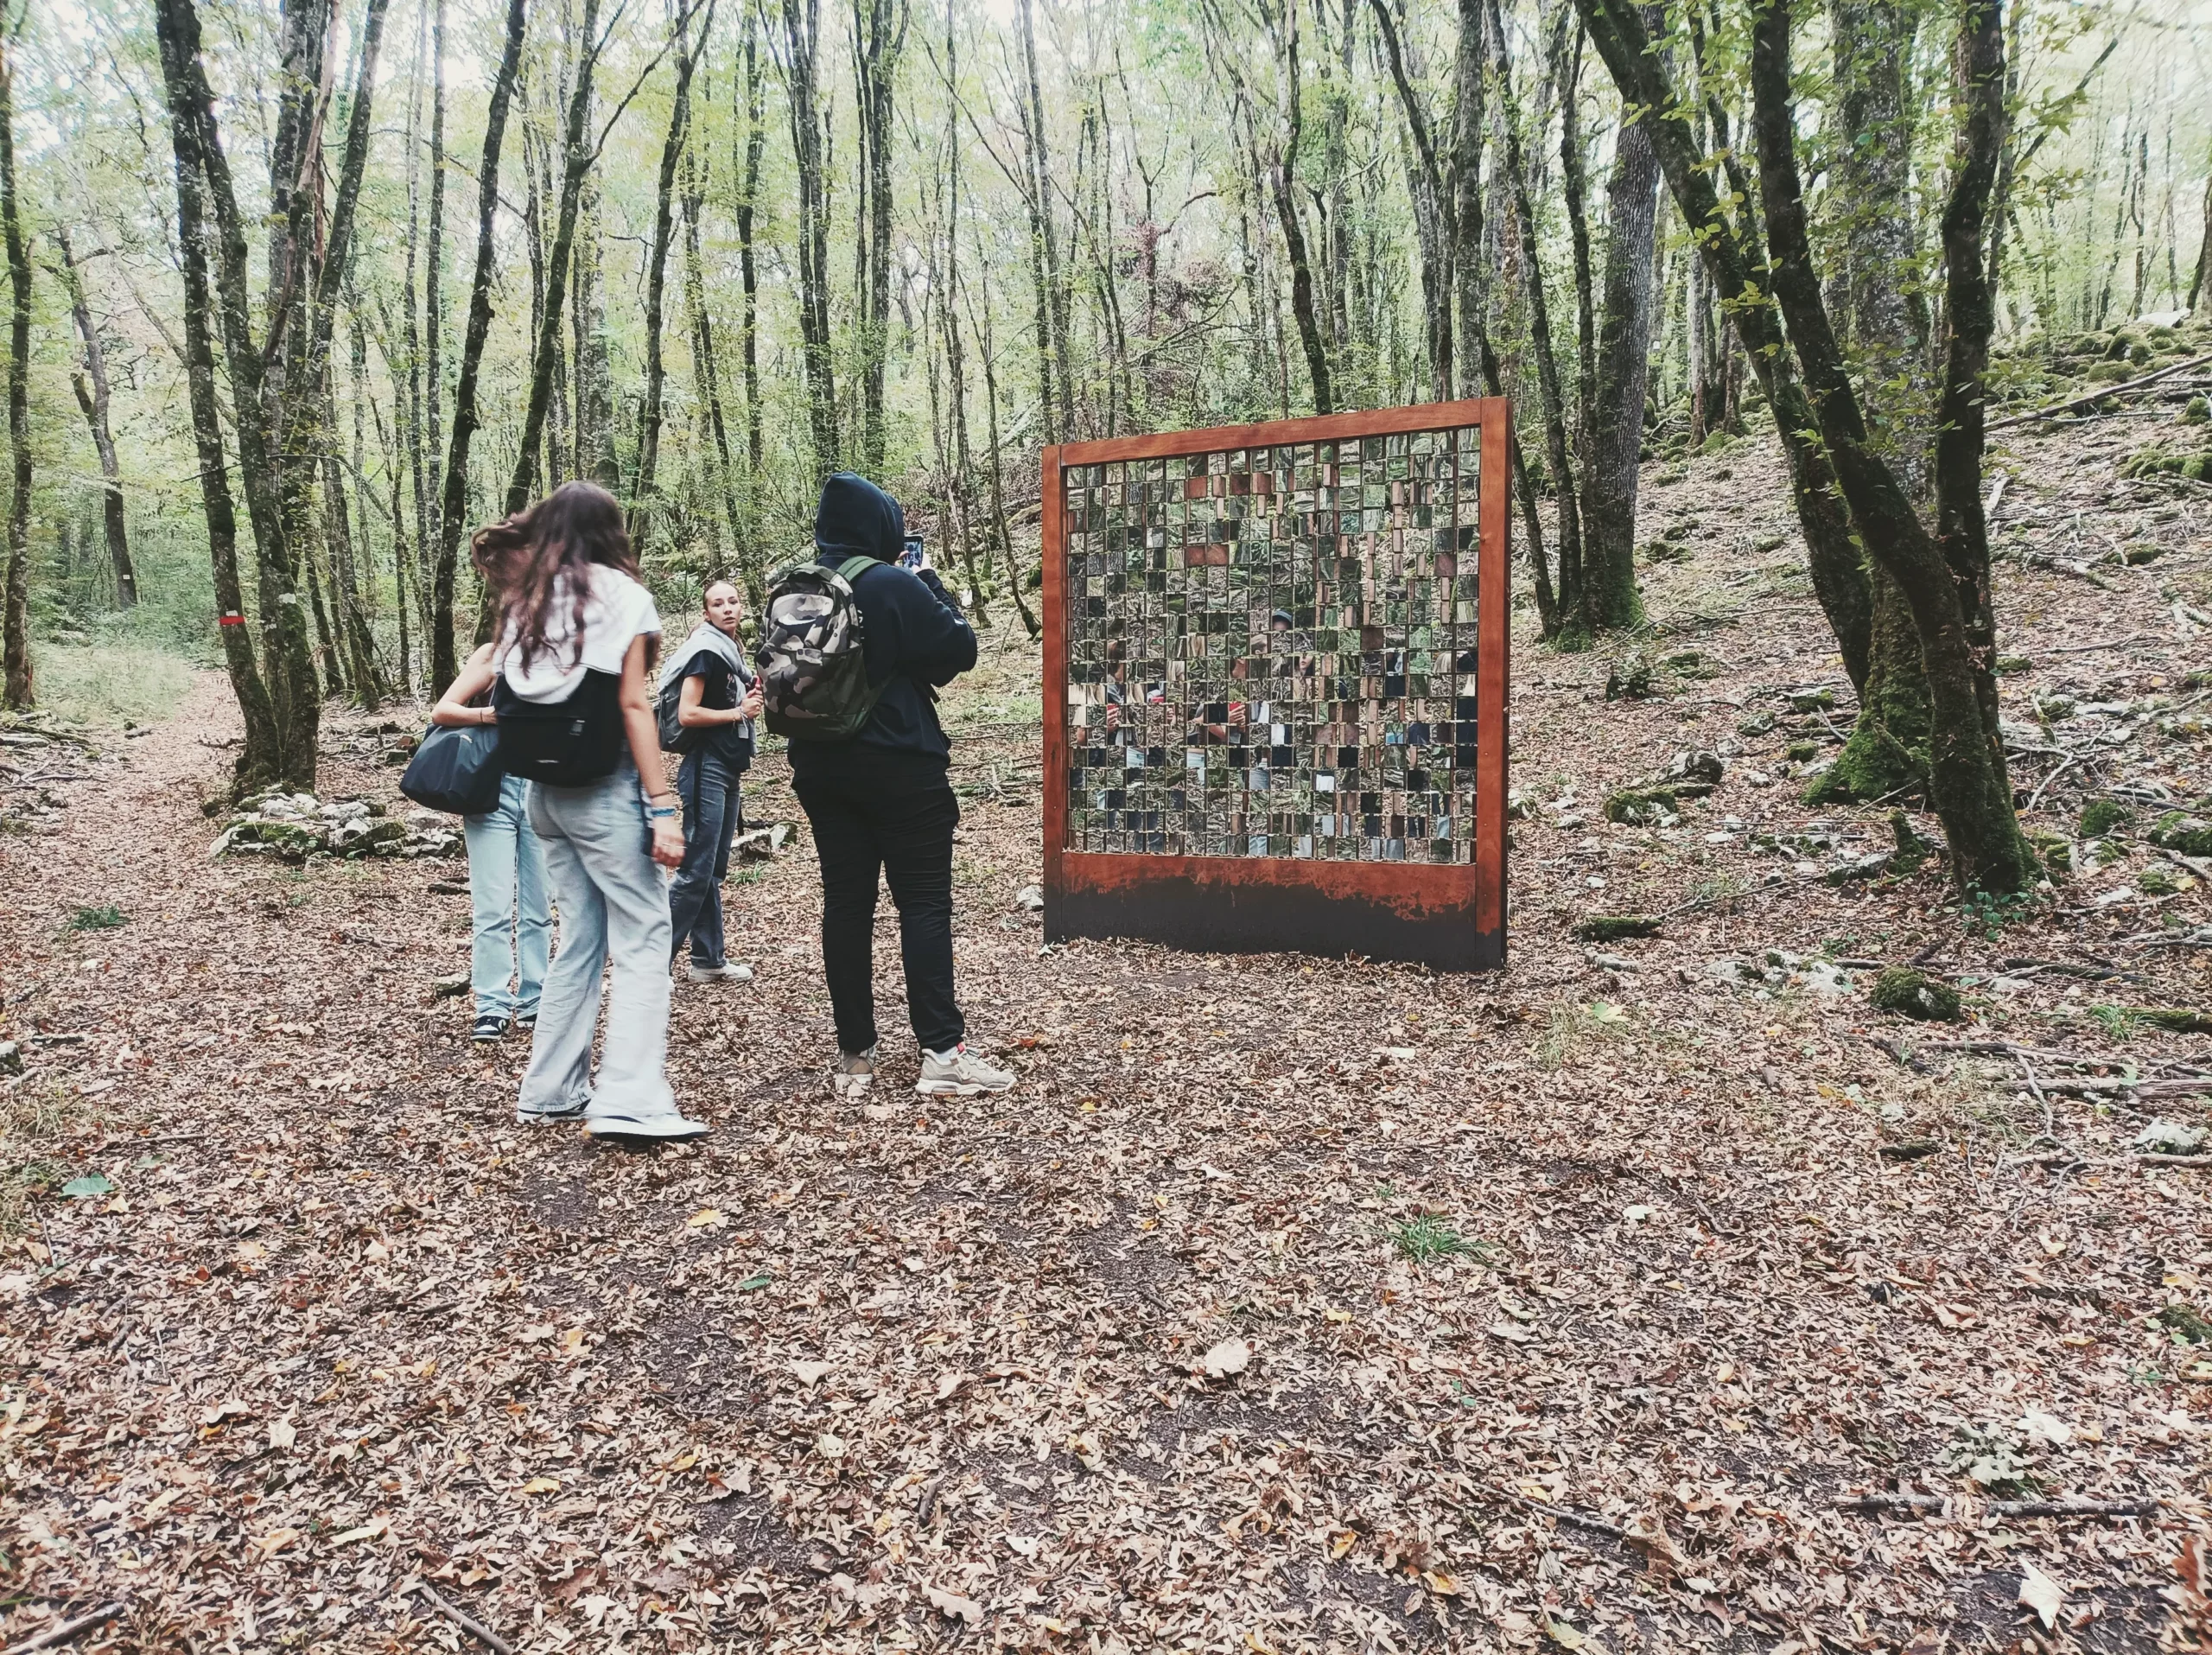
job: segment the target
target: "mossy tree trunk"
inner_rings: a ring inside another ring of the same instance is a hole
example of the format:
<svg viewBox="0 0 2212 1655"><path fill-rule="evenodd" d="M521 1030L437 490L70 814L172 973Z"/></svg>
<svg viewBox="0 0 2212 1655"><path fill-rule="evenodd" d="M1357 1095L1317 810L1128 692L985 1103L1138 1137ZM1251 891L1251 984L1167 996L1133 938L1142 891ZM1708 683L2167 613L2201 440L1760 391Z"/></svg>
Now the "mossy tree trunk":
<svg viewBox="0 0 2212 1655"><path fill-rule="evenodd" d="M1633 554L1648 367L1656 309L1652 272L1661 170L1647 121L1625 124L1618 139L1608 191L1610 210L1599 298L1596 400L1586 412L1587 440L1581 475L1582 575L1577 609L1566 624L1585 633L1626 629L1642 620Z"/></svg>
<svg viewBox="0 0 2212 1655"><path fill-rule="evenodd" d="M1896 205L1910 200L1914 120L1902 69L1912 52L1916 16L1895 0L1831 0L1830 11L1840 142L1835 148L1835 199L1840 203L1843 321L1874 432L1908 493L1924 505L1929 491L1928 447L1934 399L1926 307L1901 273L1916 269L1919 251L1912 214ZM1872 602L1866 673L1859 684L1860 716L1841 754L1808 792L1808 803L1868 801L1926 789L1930 712L1917 633L1904 594L1877 558L1867 571Z"/></svg>
<svg viewBox="0 0 2212 1655"><path fill-rule="evenodd" d="M2003 893L2031 888L2042 873L2018 825L1998 724L1986 532L1980 501L1983 381L1993 319L1981 239L2004 117L2002 16L1996 5L1961 12L1955 57L1960 143L1942 224L1946 289L1946 352L1936 453L1936 525L1933 534L1921 522L1893 468L1877 449L1830 321L1812 253L1796 153L1790 74L1791 12L1786 0L1771 0L1754 18L1750 60L1760 194L1774 258L1773 285L1837 480L1869 552L1897 582L1919 634L1930 701L1930 790L1961 886Z"/></svg>

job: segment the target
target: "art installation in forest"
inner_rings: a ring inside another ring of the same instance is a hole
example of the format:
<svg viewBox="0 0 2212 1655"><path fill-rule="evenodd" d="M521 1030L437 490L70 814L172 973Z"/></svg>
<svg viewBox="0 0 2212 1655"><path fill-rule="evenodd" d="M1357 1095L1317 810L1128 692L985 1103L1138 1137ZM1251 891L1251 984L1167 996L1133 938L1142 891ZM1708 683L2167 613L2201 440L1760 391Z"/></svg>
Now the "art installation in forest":
<svg viewBox="0 0 2212 1655"><path fill-rule="evenodd" d="M1116 935L1214 949L1292 949L1414 960L1459 970L1503 962L1507 538L1504 399L1486 399L1060 446L1044 452L1046 936Z"/></svg>

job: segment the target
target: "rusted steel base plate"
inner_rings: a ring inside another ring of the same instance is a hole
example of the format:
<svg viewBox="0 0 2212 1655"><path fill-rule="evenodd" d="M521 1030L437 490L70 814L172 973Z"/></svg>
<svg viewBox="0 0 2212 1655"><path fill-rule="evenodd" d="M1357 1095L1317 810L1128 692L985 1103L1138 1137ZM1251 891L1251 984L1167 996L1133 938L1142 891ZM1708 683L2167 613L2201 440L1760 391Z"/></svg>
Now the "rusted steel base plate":
<svg viewBox="0 0 2212 1655"><path fill-rule="evenodd" d="M1059 878L1046 886L1046 939L1136 939L1194 951L1233 952L1289 952L1421 963L1447 971L1495 969L1504 964L1503 932L1481 933L1476 926L1476 872L1471 866L1068 853L1059 858Z"/></svg>

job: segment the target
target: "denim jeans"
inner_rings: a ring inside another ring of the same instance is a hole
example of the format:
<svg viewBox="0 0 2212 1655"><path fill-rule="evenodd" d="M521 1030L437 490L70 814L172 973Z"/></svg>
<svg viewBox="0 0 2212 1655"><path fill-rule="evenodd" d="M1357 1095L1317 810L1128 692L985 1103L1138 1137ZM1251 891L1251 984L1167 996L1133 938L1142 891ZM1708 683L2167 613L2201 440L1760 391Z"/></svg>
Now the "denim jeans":
<svg viewBox="0 0 2212 1655"><path fill-rule="evenodd" d="M822 946L840 1050L855 1055L875 1044L872 944L880 869L899 911L902 957L912 1026L923 1049L946 1052L964 1039L964 1022L955 995L952 939L951 850L959 811L943 764L920 755L871 752L831 771L825 766L795 779L795 788L815 837L823 885Z"/></svg>
<svg viewBox="0 0 2212 1655"><path fill-rule="evenodd" d="M531 1016L537 1013L547 968L551 926L543 859L526 812L527 783L514 776L503 776L498 805L488 813L463 817L473 915L471 979L476 1017Z"/></svg>
<svg viewBox="0 0 2212 1655"><path fill-rule="evenodd" d="M679 769L677 786L683 805L686 852L671 888L671 953L682 949L688 936L692 962L702 967L717 968L725 964L721 882L728 875L732 840L740 814L740 771L725 758L702 749L686 754Z"/></svg>
<svg viewBox="0 0 2212 1655"><path fill-rule="evenodd" d="M626 761L612 776L585 787L564 788L532 785L530 817L541 842L561 918L560 947L546 977L531 1062L521 1083L520 1108L524 1114L560 1115L582 1107L588 1119L651 1120L677 1112L664 1069L671 996L669 911L665 875L649 856L650 837L637 772ZM596 1084L590 1079L590 1060L604 968L611 960L606 1028Z"/></svg>

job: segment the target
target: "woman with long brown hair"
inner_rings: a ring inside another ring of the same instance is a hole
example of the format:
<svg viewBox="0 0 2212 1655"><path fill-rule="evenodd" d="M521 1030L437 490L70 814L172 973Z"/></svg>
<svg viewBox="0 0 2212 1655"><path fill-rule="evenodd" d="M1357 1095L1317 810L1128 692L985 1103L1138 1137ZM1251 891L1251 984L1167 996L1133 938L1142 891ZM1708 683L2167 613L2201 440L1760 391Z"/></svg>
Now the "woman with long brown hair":
<svg viewBox="0 0 2212 1655"><path fill-rule="evenodd" d="M594 1137L666 1139L702 1136L708 1127L682 1117L665 1077L671 926L666 881L657 867L676 868L683 855L676 799L664 780L647 672L662 630L653 599L641 583L619 505L603 488L572 481L530 508L474 535L471 555L499 606L493 692L503 765L531 780L530 821L542 843L562 925L558 952L545 980L531 1060L523 1079L517 1118L528 1122L581 1117ZM595 1084L589 1061L604 966L612 960L606 1033Z"/></svg>

